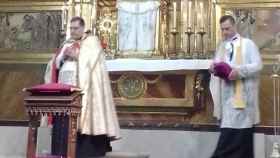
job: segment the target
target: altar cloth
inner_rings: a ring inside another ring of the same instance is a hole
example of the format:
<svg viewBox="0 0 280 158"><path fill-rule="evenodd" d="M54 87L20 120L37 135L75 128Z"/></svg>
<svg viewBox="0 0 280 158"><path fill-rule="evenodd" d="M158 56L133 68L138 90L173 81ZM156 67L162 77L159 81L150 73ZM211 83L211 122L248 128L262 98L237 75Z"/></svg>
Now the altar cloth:
<svg viewBox="0 0 280 158"><path fill-rule="evenodd" d="M111 72L120 71L135 71L146 72L165 71L188 70L204 70L208 69L212 61L213 60L203 59L187 59L167 60L156 60L134 59L131 58L127 59L120 59L108 60L106 61L107 71Z"/></svg>

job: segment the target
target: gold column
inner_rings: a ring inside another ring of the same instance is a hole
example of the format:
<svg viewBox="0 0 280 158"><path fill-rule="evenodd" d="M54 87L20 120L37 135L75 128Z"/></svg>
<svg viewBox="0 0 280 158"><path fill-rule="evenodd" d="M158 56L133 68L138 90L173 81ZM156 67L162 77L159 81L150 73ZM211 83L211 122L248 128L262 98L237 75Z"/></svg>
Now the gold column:
<svg viewBox="0 0 280 158"><path fill-rule="evenodd" d="M160 3L160 26L161 24L160 31L160 43L161 49L160 47L160 52L164 53L165 54L161 54L163 55L167 57L168 57L168 51L169 35L167 34L168 26L168 4L171 2L168 0L161 0Z"/></svg>

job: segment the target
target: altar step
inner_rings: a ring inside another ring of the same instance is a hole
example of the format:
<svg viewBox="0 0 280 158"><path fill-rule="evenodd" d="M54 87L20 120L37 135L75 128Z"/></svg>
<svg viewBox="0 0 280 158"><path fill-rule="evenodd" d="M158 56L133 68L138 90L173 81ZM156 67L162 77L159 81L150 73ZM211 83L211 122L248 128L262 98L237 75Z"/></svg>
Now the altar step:
<svg viewBox="0 0 280 158"><path fill-rule="evenodd" d="M124 152L116 151L112 151L114 152L109 152L105 154L107 155L103 158L149 158L149 155L148 154L140 153Z"/></svg>

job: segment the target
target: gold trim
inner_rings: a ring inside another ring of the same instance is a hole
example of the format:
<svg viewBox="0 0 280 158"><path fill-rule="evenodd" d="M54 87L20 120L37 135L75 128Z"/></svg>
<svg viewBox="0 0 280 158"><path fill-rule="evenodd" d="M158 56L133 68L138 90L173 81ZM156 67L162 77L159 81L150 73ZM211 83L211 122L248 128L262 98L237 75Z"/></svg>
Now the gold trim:
<svg viewBox="0 0 280 158"><path fill-rule="evenodd" d="M7 3L0 2L0 4L1 12L6 11L12 11L10 10L20 11L27 10L25 11L42 10L61 10L61 9L64 4L64 2L5 2Z"/></svg>
<svg viewBox="0 0 280 158"><path fill-rule="evenodd" d="M221 3L216 4L218 5L223 9L221 10L227 9L242 8L258 9L259 8L276 8L280 7L280 3L231 3L229 4Z"/></svg>
<svg viewBox="0 0 280 158"><path fill-rule="evenodd" d="M5 0L0 2L0 12L7 12L30 13L42 11L62 11L63 6L65 5L64 0L50 1L52 2L43 1L39 2L34 0L35 1L24 1L26 2L20 1L5 1ZM4 49L0 49L0 63L33 63L44 64L48 62L54 52L54 47L53 49L41 50L30 50L26 51L18 50Z"/></svg>
<svg viewBox="0 0 280 158"><path fill-rule="evenodd" d="M155 112L144 111L146 112L143 111L135 112L128 111L130 112L124 111L120 111L122 110L116 112L120 115L130 114L131 116L132 114L141 115L141 114L144 115L157 115L172 116L187 116L190 114L187 112L179 112L181 111L175 112L169 112L165 111ZM145 126L145 124L142 125Z"/></svg>
<svg viewBox="0 0 280 158"><path fill-rule="evenodd" d="M192 107L194 106L192 102L190 100L183 98L149 98L131 99L130 100L122 98L114 98L114 100L117 106L132 107L130 106L139 107Z"/></svg>
<svg viewBox="0 0 280 158"><path fill-rule="evenodd" d="M45 64L50 60L53 54L49 53L26 53L24 54L20 52L18 53L0 53L0 63L30 63Z"/></svg>
<svg viewBox="0 0 280 158"><path fill-rule="evenodd" d="M275 3L273 2L277 3L275 2L280 2L279 0L233 0L235 1L229 0L217 0L217 3L228 3L232 4L237 3L244 3L242 4L247 3L263 3L261 4L266 3Z"/></svg>

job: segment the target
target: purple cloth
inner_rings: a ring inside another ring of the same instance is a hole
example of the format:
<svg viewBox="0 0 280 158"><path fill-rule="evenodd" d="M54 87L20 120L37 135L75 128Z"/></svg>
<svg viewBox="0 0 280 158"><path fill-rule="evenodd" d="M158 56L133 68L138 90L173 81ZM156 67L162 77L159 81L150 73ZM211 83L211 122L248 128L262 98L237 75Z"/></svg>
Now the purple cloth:
<svg viewBox="0 0 280 158"><path fill-rule="evenodd" d="M214 66L214 75L226 80L228 80L228 77L232 70L232 69L229 64L228 64L224 62L218 62L220 63L215 63Z"/></svg>

